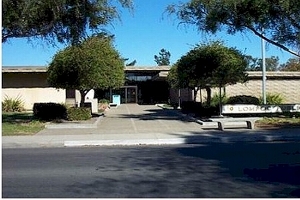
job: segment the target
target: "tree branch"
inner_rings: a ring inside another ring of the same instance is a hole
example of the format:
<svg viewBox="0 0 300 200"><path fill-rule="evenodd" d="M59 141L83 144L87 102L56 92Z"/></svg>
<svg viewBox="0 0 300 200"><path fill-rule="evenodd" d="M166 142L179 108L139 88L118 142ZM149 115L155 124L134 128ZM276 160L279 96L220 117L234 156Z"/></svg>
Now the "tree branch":
<svg viewBox="0 0 300 200"><path fill-rule="evenodd" d="M261 33L257 31L252 27L246 25L245 27L252 31L254 34L260 37L270 43L290 53L298 57L300 57L300 55L296 52L279 43L272 40L266 37Z"/></svg>

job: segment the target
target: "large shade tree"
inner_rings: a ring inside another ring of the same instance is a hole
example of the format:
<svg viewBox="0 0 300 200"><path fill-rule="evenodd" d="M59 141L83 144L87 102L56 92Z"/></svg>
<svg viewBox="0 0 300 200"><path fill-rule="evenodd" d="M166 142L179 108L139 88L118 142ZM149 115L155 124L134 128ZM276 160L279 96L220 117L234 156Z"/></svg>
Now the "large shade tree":
<svg viewBox="0 0 300 200"><path fill-rule="evenodd" d="M185 24L193 24L201 31L208 32L213 34L221 30L225 30L230 34L234 34L237 32L251 31L256 35L292 54L299 57L300 35L300 0L218 0L190 0L186 2L170 5L168 6L167 11L172 14L175 14L180 21Z"/></svg>
<svg viewBox="0 0 300 200"><path fill-rule="evenodd" d="M224 46L222 42L216 41L218 42L212 42L208 44L197 45L197 46L182 57L179 60L170 72L168 80L170 80L171 85L178 87L199 88L197 89L205 88L207 92L207 104L210 105L211 93L211 87L220 87L220 98L221 96L221 88L227 85L234 84L238 82L246 82L248 77L246 71L247 65L247 61L245 57L241 52L234 48L229 48Z"/></svg>
<svg viewBox="0 0 300 200"><path fill-rule="evenodd" d="M48 68L48 81L50 85L57 88L72 89L76 89L80 91L81 97L81 104L83 104L85 96L90 89L99 89L118 88L124 84L124 62L119 53L114 47L112 43L112 38L104 35L99 35L88 38L78 45L70 46L58 52L54 57Z"/></svg>
<svg viewBox="0 0 300 200"><path fill-rule="evenodd" d="M54 43L57 41L61 43L75 44L79 42L88 35L89 32L101 32L105 25L112 23L116 18L120 18L118 7L132 8L132 1L130 0L79 0L2 0L2 42L4 42L11 38L29 38L36 37L45 39L49 42ZM119 7L117 2L119 2Z"/></svg>

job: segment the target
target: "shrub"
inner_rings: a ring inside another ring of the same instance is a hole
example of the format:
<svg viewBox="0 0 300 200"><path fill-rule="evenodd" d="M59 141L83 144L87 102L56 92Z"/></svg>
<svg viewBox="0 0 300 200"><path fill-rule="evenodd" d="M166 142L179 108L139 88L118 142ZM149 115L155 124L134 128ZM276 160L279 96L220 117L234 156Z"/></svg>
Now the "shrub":
<svg viewBox="0 0 300 200"><path fill-rule="evenodd" d="M217 115L219 110L218 106L206 106L201 104L203 103L199 102L189 101L184 101L183 103L182 101L181 108L183 113L192 113L199 117L210 117L214 115Z"/></svg>
<svg viewBox="0 0 300 200"><path fill-rule="evenodd" d="M218 93L215 93L213 97L211 99L211 106L212 106L214 107L219 105L220 97ZM221 102L222 104L226 104L228 99L226 96L226 94L223 94L221 97Z"/></svg>
<svg viewBox="0 0 300 200"><path fill-rule="evenodd" d="M4 100L2 103L2 111L5 112L20 112L24 110L24 103L22 99L21 100L21 96L18 95L15 99L11 98L9 98L6 94Z"/></svg>
<svg viewBox="0 0 300 200"><path fill-rule="evenodd" d="M181 111L184 113L194 113L198 111L196 110L199 110L202 105L200 102L188 101L183 101L181 104Z"/></svg>
<svg viewBox="0 0 300 200"><path fill-rule="evenodd" d="M72 121L85 120L91 119L91 117L92 117L90 108L83 107L79 107L77 108L69 108L67 111L68 120Z"/></svg>
<svg viewBox="0 0 300 200"><path fill-rule="evenodd" d="M283 96L280 94L278 94L274 93L276 94L267 93L266 96L266 103L269 104L273 105L282 104L284 100ZM264 98L260 97L260 104L263 104L263 99Z"/></svg>
<svg viewBox="0 0 300 200"><path fill-rule="evenodd" d="M239 95L237 96L233 96L228 98L227 103L228 104L250 104L259 105L260 102L258 98L256 97L244 95Z"/></svg>
<svg viewBox="0 0 300 200"><path fill-rule="evenodd" d="M105 99L101 99L100 98L99 103L104 104L109 104L111 102L109 100Z"/></svg>
<svg viewBox="0 0 300 200"><path fill-rule="evenodd" d="M40 119L43 120L64 119L68 118L67 117L67 110L65 106L66 105L55 103L35 103L33 107L33 112L35 117Z"/></svg>

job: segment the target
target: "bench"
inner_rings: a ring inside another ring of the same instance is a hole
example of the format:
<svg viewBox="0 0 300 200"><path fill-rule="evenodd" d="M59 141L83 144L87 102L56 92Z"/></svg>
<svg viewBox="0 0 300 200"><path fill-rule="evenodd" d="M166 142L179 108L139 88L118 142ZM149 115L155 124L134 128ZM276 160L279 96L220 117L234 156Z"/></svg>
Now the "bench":
<svg viewBox="0 0 300 200"><path fill-rule="evenodd" d="M218 129L224 131L224 127L225 123L230 122L246 122L247 126L247 129L254 129L255 127L255 123L258 119L259 118L253 119L249 118L248 120L247 118L241 119L236 118L234 119L228 119L216 120L212 120L218 123Z"/></svg>

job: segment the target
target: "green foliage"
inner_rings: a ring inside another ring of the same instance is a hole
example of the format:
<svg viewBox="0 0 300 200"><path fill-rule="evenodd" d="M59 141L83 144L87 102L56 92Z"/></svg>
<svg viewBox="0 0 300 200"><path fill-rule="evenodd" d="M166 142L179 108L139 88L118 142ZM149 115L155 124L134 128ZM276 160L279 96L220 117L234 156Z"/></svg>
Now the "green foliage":
<svg viewBox="0 0 300 200"><path fill-rule="evenodd" d="M80 91L82 103L83 103L85 94L91 89L99 89L118 88L124 84L125 77L124 70L124 61L117 50L113 46L111 37L104 35L99 35L88 38L78 45L69 47L57 53L50 64L48 70L48 81L50 85L57 88L76 89Z"/></svg>
<svg viewBox="0 0 300 200"><path fill-rule="evenodd" d="M219 106L220 100L220 95L217 93L216 93L212 96L211 101L211 106ZM222 94L221 97L221 102L222 104L226 104L228 99L226 96L226 94Z"/></svg>
<svg viewBox="0 0 300 200"><path fill-rule="evenodd" d="M5 97L3 101L2 102L2 111L5 112L20 112L24 110L24 103L20 96L19 95L15 98L11 98L6 95L5 96Z"/></svg>
<svg viewBox="0 0 300 200"><path fill-rule="evenodd" d="M252 32L259 37L263 37L268 42L299 57L297 51L289 50L289 46L298 49L300 42L300 11L299 13L300 4L300 0L286 0L282 1L264 0L189 0L189 1L168 6L167 10L169 14L175 14L181 23L196 25L199 31L207 32L215 34L216 32L226 30L230 34L234 34L238 32L246 32L247 30Z"/></svg>
<svg viewBox="0 0 300 200"><path fill-rule="evenodd" d="M228 98L227 103L228 104L250 104L259 105L260 103L259 99L256 97L244 95L239 95L237 96L233 96Z"/></svg>
<svg viewBox="0 0 300 200"><path fill-rule="evenodd" d="M67 110L65 106L66 105L55 103L35 103L33 107L33 109L34 117L35 117L41 120L47 120L62 119L66 119L67 117Z"/></svg>
<svg viewBox="0 0 300 200"><path fill-rule="evenodd" d="M25 135L31 135L36 133L40 131L44 128L45 124L44 122L39 122L41 121L36 120L32 113L20 112L12 112L8 113L2 113L2 136L6 136Z"/></svg>
<svg viewBox="0 0 300 200"><path fill-rule="evenodd" d="M108 104L111 102L107 99L101 99L100 98L99 103Z"/></svg>
<svg viewBox="0 0 300 200"><path fill-rule="evenodd" d="M81 107L79 108L69 108L67 111L68 120L72 121L87 120L92 118L90 117L92 117L90 108Z"/></svg>
<svg viewBox="0 0 300 200"><path fill-rule="evenodd" d="M183 113L192 114L193 114L198 117L210 117L218 114L218 106L204 105L202 103L193 101L183 101L181 105L181 110Z"/></svg>
<svg viewBox="0 0 300 200"><path fill-rule="evenodd" d="M158 65L159 66L170 65L170 58L171 56L170 52L165 49L161 49L158 56L156 54L154 57L155 61Z"/></svg>
<svg viewBox="0 0 300 200"><path fill-rule="evenodd" d="M172 88L179 88L179 82L177 74L177 66L176 64L171 67L169 72L167 76L167 81L171 87Z"/></svg>
<svg viewBox="0 0 300 200"><path fill-rule="evenodd" d="M260 58L254 58L251 56L247 56L247 60L248 64L247 71L262 71L262 59ZM265 61L266 71L276 71L279 67L279 57L277 56L272 56L269 58L265 58Z"/></svg>
<svg viewBox="0 0 300 200"><path fill-rule="evenodd" d="M266 103L268 104L275 105L282 104L284 100L283 96L281 94L277 94L267 93L266 96ZM260 97L260 104L263 104L263 99L264 98Z"/></svg>
<svg viewBox="0 0 300 200"><path fill-rule="evenodd" d="M121 8L115 3L118 2L121 6L131 10L133 5L131 0L120 0L116 1L108 0L95 1L89 0L84 1L78 0L67 1L63 0L42 0L44 1L36 0L27 1L29 0L2 0L2 42L6 41L10 38L35 37L39 37L53 43L57 41L61 43L77 44L81 39L86 37L89 32L95 33L96 32L103 31L103 26L110 24L117 18L119 19L118 8Z"/></svg>
<svg viewBox="0 0 300 200"><path fill-rule="evenodd" d="M280 66L280 70L283 71L300 71L300 62L299 58L290 58L288 61Z"/></svg>
<svg viewBox="0 0 300 200"><path fill-rule="evenodd" d="M208 44L197 45L196 47L180 58L177 62L171 69L170 73L168 77L168 81L172 87L183 88L205 88L207 92L207 104L210 105L211 91L211 87L223 87L227 85L234 84L238 82L247 82L247 75L246 71L247 63L245 56L239 51L234 48L229 48L224 46L222 42L216 41Z"/></svg>
<svg viewBox="0 0 300 200"><path fill-rule="evenodd" d="M188 87L193 88L198 87L202 88L206 86L224 86L228 84L234 84L238 82L245 82L247 78L246 70L247 64L245 57L237 50L233 48L229 48L224 46L221 42L217 41L208 44L198 45L190 51L185 55L176 63L177 67L175 70L177 71L178 85L183 88Z"/></svg>

